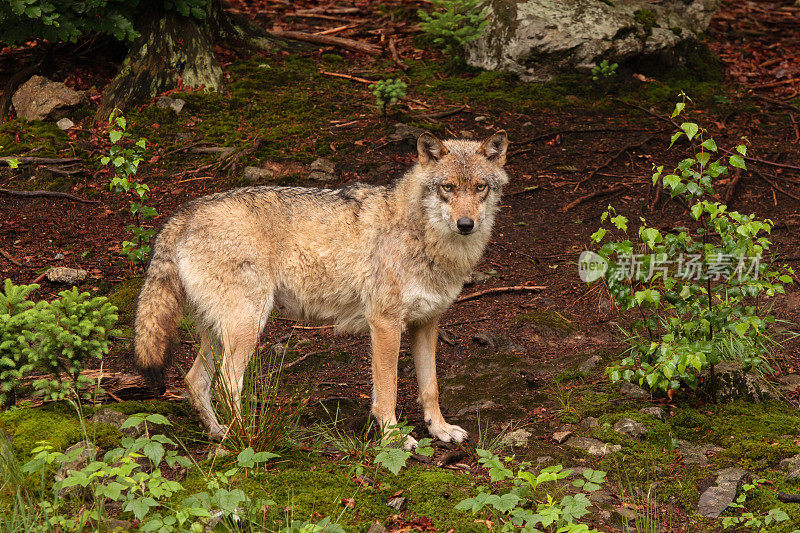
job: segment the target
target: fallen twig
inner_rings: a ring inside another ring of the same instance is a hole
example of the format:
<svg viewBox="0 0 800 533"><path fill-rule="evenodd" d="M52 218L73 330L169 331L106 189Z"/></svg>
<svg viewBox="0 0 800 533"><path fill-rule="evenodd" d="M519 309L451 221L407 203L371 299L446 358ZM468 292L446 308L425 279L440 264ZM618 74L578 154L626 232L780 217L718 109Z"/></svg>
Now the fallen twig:
<svg viewBox="0 0 800 533"><path fill-rule="evenodd" d="M680 129L680 125L671 118L665 117L654 112L640 105L632 103L626 102L618 98L614 98L612 99L624 105L636 108L658 119L666 122L670 124L679 129Z"/></svg>
<svg viewBox="0 0 800 533"><path fill-rule="evenodd" d="M771 186L775 190L795 200L800 201L800 197L797 196L787 191L779 186L773 181L768 178L760 172L755 170L752 170L753 173Z"/></svg>
<svg viewBox="0 0 800 533"><path fill-rule="evenodd" d="M451 108L453 109L438 112L422 114L414 116L414 118L423 119L438 119L447 117L461 112L465 110L465 107L461 106L462 107Z"/></svg>
<svg viewBox="0 0 800 533"><path fill-rule="evenodd" d="M186 151L193 154L218 154L223 157L228 155L237 149L234 147L223 147L215 146L201 147L198 146L194 147L189 147Z"/></svg>
<svg viewBox="0 0 800 533"><path fill-rule="evenodd" d="M642 146L663 132L656 132L637 142L626 145L603 163L594 169L589 175L578 182L573 191L577 190L584 183L592 179L596 173L612 163L622 155L629 150L641 147Z"/></svg>
<svg viewBox="0 0 800 533"><path fill-rule="evenodd" d="M43 166L42 169L56 175L69 176L76 175L84 172L84 170L82 169L73 170L69 170L47 166Z"/></svg>
<svg viewBox="0 0 800 533"><path fill-rule="evenodd" d="M754 157L748 156L741 156L747 161L749 161L779 168L794 170L800 170L800 166L796 165L782 163L776 162ZM735 153L730 150L722 148L721 150L726 153L731 154Z"/></svg>
<svg viewBox="0 0 800 533"><path fill-rule="evenodd" d="M737 168L733 174L733 176L727 189L724 198L724 202L727 206L729 204L736 187L740 179L741 175L741 170Z"/></svg>
<svg viewBox="0 0 800 533"><path fill-rule="evenodd" d="M791 494L780 492L776 492L776 496L778 500L784 503L800 503L800 494Z"/></svg>
<svg viewBox="0 0 800 533"><path fill-rule="evenodd" d="M16 266L20 267L24 266L22 264L15 259L9 254L4 250L0 249L0 256L1 256Z"/></svg>
<svg viewBox="0 0 800 533"><path fill-rule="evenodd" d="M341 78L366 84L374 84L377 82L363 78L357 77L342 73L331 72L327 71L320 71L320 74L328 76Z"/></svg>
<svg viewBox="0 0 800 533"><path fill-rule="evenodd" d="M90 200L67 193L52 191L27 191L7 189L0 189L0 194L11 196L27 198L38 197L47 197L62 198L73 201L86 204L97 204L102 202L95 200Z"/></svg>
<svg viewBox="0 0 800 533"><path fill-rule="evenodd" d="M390 37L388 47L394 61L401 69L405 71L409 68L407 64L402 60L396 47L396 42L394 37Z"/></svg>
<svg viewBox="0 0 800 533"><path fill-rule="evenodd" d="M371 44L344 38L326 35L317 35L303 32L293 31L280 31L276 30L267 32L276 37L307 42L329 46L334 46L364 53L374 56L380 56L382 52L381 48Z"/></svg>
<svg viewBox="0 0 800 533"><path fill-rule="evenodd" d="M610 195L624 190L628 187L619 183L618 185L599 190L583 196L571 202L564 207L563 210L565 212L582 203L594 198Z"/></svg>
<svg viewBox="0 0 800 533"><path fill-rule="evenodd" d="M546 289L546 286L509 286L505 287L499 287L486 289L458 297L454 303L458 303L470 300L490 294L513 292L540 292Z"/></svg>
<svg viewBox="0 0 800 533"><path fill-rule="evenodd" d="M455 463L467 457L468 457L468 453L461 449L453 449L455 450L450 450L443 454L435 463L437 467L443 467L450 464Z"/></svg>
<svg viewBox="0 0 800 533"><path fill-rule="evenodd" d="M56 158L34 157L25 157L5 156L0 158L0 162L5 163L10 166L9 160L14 160L19 164L51 164L70 163L80 161L80 158Z"/></svg>

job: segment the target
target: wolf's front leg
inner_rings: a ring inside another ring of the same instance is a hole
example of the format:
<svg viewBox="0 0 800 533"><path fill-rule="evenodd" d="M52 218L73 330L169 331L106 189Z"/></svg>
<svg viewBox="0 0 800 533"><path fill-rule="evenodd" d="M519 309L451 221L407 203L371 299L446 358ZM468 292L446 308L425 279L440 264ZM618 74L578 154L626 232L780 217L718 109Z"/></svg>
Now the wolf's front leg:
<svg viewBox="0 0 800 533"><path fill-rule="evenodd" d="M400 346L401 330L400 321L382 317L369 320L372 347L373 402L372 407L372 413L383 432L383 436L385 440L392 438L392 427L398 425L395 414L397 389L397 369ZM417 444L416 440L408 436L402 444L403 448L409 450L416 448Z"/></svg>
<svg viewBox="0 0 800 533"><path fill-rule="evenodd" d="M431 435L445 442L464 442L468 437L468 433L463 428L445 422L440 409L438 387L436 373L436 348L438 337L438 316L427 323L415 326L411 330L412 349L417 375L419 394L419 401L422 405L425 420Z"/></svg>

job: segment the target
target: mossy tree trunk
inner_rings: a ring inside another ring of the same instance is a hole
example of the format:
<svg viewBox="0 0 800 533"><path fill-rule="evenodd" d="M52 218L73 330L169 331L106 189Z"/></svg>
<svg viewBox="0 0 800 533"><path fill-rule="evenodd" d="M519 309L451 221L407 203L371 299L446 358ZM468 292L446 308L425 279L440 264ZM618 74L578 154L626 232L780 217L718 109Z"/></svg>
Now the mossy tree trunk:
<svg viewBox="0 0 800 533"><path fill-rule="evenodd" d="M222 71L214 51L214 43L219 40L230 41L239 46L266 48L274 47L280 42L244 18L227 13L223 8L222 0L209 0L207 15L204 19L183 16L172 10L164 10L162 0L155 0L145 8L137 25L137 30L141 35L133 43L118 73L106 89L96 116L97 120L107 120L109 114L115 107L123 109L142 104L164 91L183 85L189 87L203 87L207 90L218 91L222 89Z"/></svg>

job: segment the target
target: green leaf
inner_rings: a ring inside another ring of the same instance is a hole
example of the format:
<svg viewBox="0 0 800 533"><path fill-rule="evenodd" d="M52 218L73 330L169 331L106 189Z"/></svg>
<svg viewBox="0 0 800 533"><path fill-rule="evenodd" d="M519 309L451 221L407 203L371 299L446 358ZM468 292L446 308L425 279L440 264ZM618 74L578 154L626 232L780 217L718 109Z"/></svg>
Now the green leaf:
<svg viewBox="0 0 800 533"><path fill-rule="evenodd" d="M377 455L374 460L374 464L380 465L386 468L395 475L405 466L408 458L412 455L408 452L399 448L386 448Z"/></svg>
<svg viewBox="0 0 800 533"><path fill-rule="evenodd" d="M684 110L686 105L685 102L677 102L674 110L672 114L671 113L671 118L675 118L677 116Z"/></svg>
<svg viewBox="0 0 800 533"><path fill-rule="evenodd" d="M121 130L111 130L109 133L109 137L112 143L116 144L121 138L122 138L123 134Z"/></svg>
<svg viewBox="0 0 800 533"><path fill-rule="evenodd" d="M718 148L713 138L708 138L710 139L707 139L701 143L701 147L712 152L717 152Z"/></svg>
<svg viewBox="0 0 800 533"><path fill-rule="evenodd" d="M729 159L729 162L731 166L742 169L746 169L745 162L742 156L737 154L732 154Z"/></svg>
<svg viewBox="0 0 800 533"><path fill-rule="evenodd" d="M696 136L699 131L699 127L696 123L686 122L681 124L681 128L686 134L689 140L692 140Z"/></svg>

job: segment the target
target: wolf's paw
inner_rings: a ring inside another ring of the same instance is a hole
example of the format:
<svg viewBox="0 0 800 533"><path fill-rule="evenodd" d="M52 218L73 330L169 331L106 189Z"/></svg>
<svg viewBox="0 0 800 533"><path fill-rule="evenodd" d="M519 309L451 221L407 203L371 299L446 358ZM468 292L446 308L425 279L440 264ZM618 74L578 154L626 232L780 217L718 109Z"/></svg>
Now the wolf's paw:
<svg viewBox="0 0 800 533"><path fill-rule="evenodd" d="M432 436L444 442L448 442L461 443L468 439L468 432L459 426L449 424L443 421L441 424L429 426L429 431Z"/></svg>
<svg viewBox="0 0 800 533"><path fill-rule="evenodd" d="M419 444L417 440L410 436L406 436L406 437L402 445L402 449L406 451L412 451L416 449Z"/></svg>

